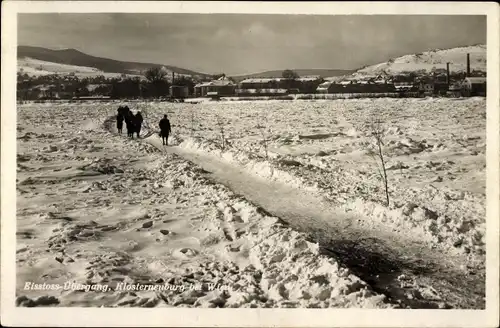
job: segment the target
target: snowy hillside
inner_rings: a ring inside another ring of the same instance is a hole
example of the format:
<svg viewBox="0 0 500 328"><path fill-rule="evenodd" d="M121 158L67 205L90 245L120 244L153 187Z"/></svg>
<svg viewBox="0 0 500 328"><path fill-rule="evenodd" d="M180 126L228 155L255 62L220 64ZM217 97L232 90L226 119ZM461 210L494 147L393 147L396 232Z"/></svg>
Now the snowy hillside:
<svg viewBox="0 0 500 328"><path fill-rule="evenodd" d="M487 56L486 45L476 45L474 46L463 47L441 50L430 51L419 54L406 55L393 59L391 59L386 62L366 67L357 71L358 74L366 75L379 74L385 72L389 74L395 74L406 71L413 71L424 70L429 73L433 68L439 69L446 68L446 63L449 62L451 71L466 71L466 57L468 52L470 55L471 70L479 70L486 71L486 58Z"/></svg>
<svg viewBox="0 0 500 328"><path fill-rule="evenodd" d="M18 58L17 72L21 73L25 73L31 76L51 75L53 74L66 75L73 74L78 77L82 78L89 77L103 76L106 78L112 78L121 77L124 73L118 73L106 72L94 67L81 66L64 64L47 61L39 60L27 57L22 58ZM138 77L145 78L139 69L135 70L129 70L134 74L124 74L128 77ZM172 71L164 67L163 68L167 75L167 79L172 77ZM175 76L188 76L190 75L180 74L178 72Z"/></svg>
<svg viewBox="0 0 500 328"><path fill-rule="evenodd" d="M73 73L77 76L82 77L89 77L102 75L109 78L122 76L120 73L108 73L93 67L89 67L72 65L62 64L39 60L27 57L18 59L17 72L28 74L30 76L35 76L57 74L65 75Z"/></svg>
<svg viewBox="0 0 500 328"><path fill-rule="evenodd" d="M91 67L103 72L110 73L120 74L124 73L133 75L140 74L140 72L152 67L165 67L170 73L174 72L178 74L196 76L194 75L205 76L205 74L169 65L165 65L154 63L130 62L123 61L89 55L78 50L74 49L61 49L57 50L39 47L27 46L18 46L17 55L18 59L30 58L47 62L68 65L73 65L81 67Z"/></svg>

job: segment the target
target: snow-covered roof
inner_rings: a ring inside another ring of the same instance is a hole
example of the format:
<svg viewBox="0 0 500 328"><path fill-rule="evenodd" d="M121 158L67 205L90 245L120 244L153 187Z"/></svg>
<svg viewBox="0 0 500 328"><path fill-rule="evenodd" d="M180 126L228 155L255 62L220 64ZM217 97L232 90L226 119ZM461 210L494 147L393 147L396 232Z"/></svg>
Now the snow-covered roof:
<svg viewBox="0 0 500 328"><path fill-rule="evenodd" d="M340 81L346 78L346 76L332 76L334 77L329 77L323 78L327 81L335 82L336 81Z"/></svg>
<svg viewBox="0 0 500 328"><path fill-rule="evenodd" d="M412 85L395 85L393 86L397 89L411 89L412 87Z"/></svg>
<svg viewBox="0 0 500 328"><path fill-rule="evenodd" d="M317 87L320 88L328 88L331 84L335 83L332 81L327 81L322 83Z"/></svg>
<svg viewBox="0 0 500 328"><path fill-rule="evenodd" d="M267 83L273 81L279 81L279 79L273 78L249 78L251 79L246 79L240 82L241 83Z"/></svg>
<svg viewBox="0 0 500 328"><path fill-rule="evenodd" d="M285 89L237 89L236 92L239 93L271 93L276 94L281 93L285 93L288 91Z"/></svg>
<svg viewBox="0 0 500 328"><path fill-rule="evenodd" d="M320 76L303 76L305 77L301 77L296 80L303 82L315 81L320 79Z"/></svg>
<svg viewBox="0 0 500 328"><path fill-rule="evenodd" d="M487 79L484 77L468 77L464 80L472 84L477 84L486 83Z"/></svg>
<svg viewBox="0 0 500 328"><path fill-rule="evenodd" d="M104 86L108 86L108 84L89 84L88 86L87 84L87 88L89 91L93 91L99 87Z"/></svg>
<svg viewBox="0 0 500 328"><path fill-rule="evenodd" d="M213 80L209 82L204 82L196 85L195 88L198 87L218 86L231 86L235 84L232 81L225 79L222 80Z"/></svg>

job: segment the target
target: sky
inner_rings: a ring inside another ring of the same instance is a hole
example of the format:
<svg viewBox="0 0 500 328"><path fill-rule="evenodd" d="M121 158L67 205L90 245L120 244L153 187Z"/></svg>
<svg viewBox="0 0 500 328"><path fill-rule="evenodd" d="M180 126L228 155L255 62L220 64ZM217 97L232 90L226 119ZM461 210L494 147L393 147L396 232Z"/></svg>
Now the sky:
<svg viewBox="0 0 500 328"><path fill-rule="evenodd" d="M109 13L39 13L35 14L18 14L18 44L44 47L53 49L74 48L90 55L120 60L171 65L210 74L223 73L230 75L248 74L270 70L317 68L328 69L356 69L362 66L386 62L389 58L431 50L486 43L486 16L438 16L434 15L418 16L396 15L392 16L372 15L284 15L240 14L169 14Z"/></svg>

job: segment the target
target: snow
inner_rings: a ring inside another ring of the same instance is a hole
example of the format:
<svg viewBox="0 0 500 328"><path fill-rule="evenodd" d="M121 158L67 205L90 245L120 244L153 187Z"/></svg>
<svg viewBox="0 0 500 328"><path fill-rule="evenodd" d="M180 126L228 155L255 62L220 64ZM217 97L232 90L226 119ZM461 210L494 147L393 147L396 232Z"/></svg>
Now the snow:
<svg viewBox="0 0 500 328"><path fill-rule="evenodd" d="M473 257L484 255L485 203L485 100L480 98L462 99L427 99L386 99L340 100L329 102L206 103L194 105L151 105L150 114L157 112L155 106L171 112L176 126L175 132L183 135L185 139L179 146L194 151L214 154L259 176L283 182L296 187L316 192L349 211L357 211L366 216L368 223L374 219L382 221L395 229L424 236L430 244ZM385 148L392 204L389 208L380 205L384 198L374 160L366 153L371 146L369 126L374 117L381 118L386 125ZM217 115L226 121L225 133L229 147L224 152L220 150L220 132L216 122ZM268 157L266 160L261 127L257 124L264 125L268 141ZM160 119L160 110L154 120ZM405 210L409 205L413 210Z"/></svg>
<svg viewBox="0 0 500 328"><path fill-rule="evenodd" d="M76 76L81 78L103 76L108 79L115 78L119 78L124 75L121 73L115 73L105 72L97 68L63 64L39 60L28 57L18 58L17 63L17 72L33 76L54 75L52 74L65 75L73 74ZM140 70L129 70L132 74L125 74L126 77L137 77L144 78L144 77ZM167 79L171 78L173 72L165 67L160 68L167 73ZM177 78L181 76L188 77L191 75L176 73Z"/></svg>
<svg viewBox="0 0 500 328"><path fill-rule="evenodd" d="M139 141L113 135L113 122L102 123L115 112L119 104L29 104L18 107L18 295L26 305L42 296L55 296L60 305L240 307L388 307L395 306L378 289L412 307L482 308L484 289L485 217L485 100L481 98L459 99L424 99L361 99L357 100L171 103L127 103L135 111L140 110L145 118L144 132L151 136ZM48 273L48 281L100 282L111 285L153 282L187 286L199 282L231 286L231 290L197 291L125 292L117 291L100 294L98 300L84 293L22 291L22 281L41 279L41 272ZM373 147L369 124L378 117L386 128L384 150L387 163L391 203L387 207L375 163L366 151ZM173 128L171 147L163 148L154 128L165 113L169 115ZM370 261L387 261L389 267L405 258L411 263L403 272L377 272ZM336 256L329 256L309 238L311 234L328 243ZM226 149L221 149L221 131L217 121L223 121ZM433 273L425 273L426 268L443 265ZM352 251L364 253L354 260ZM384 255L373 259L375 250ZM359 268L363 257L370 259ZM412 265L423 262L417 271Z"/></svg>
<svg viewBox="0 0 500 328"><path fill-rule="evenodd" d="M200 168L175 155L164 155L151 145L111 134L103 124L116 109L114 104L31 104L18 107L17 268L17 304L21 306L190 307L342 307L379 308L394 307L386 299L334 259L320 254L317 245L306 240L305 235L283 225L278 218L264 214L256 207L224 186L208 179ZM63 289L37 290L31 283L59 284Z"/></svg>
<svg viewBox="0 0 500 328"><path fill-rule="evenodd" d="M369 66L357 71L354 75L377 75L385 71L387 74L395 74L403 72L408 72L422 70L429 72L434 68L439 69L446 69L446 63L450 61L450 71L455 72L466 72L466 57L468 52L470 54L471 70L477 69L486 72L486 56L487 54L485 45L478 45L476 46L461 47L455 48L430 51L424 52L420 54L405 55L394 59L393 62L387 62Z"/></svg>

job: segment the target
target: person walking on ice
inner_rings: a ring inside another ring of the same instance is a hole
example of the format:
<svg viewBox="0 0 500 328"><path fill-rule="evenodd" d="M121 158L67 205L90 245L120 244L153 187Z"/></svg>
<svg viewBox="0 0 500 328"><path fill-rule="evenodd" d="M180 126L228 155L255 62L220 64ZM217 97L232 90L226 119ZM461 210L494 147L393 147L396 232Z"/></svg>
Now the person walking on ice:
<svg viewBox="0 0 500 328"><path fill-rule="evenodd" d="M171 131L171 127L170 122L167 117L167 115L164 115L163 119L161 119L159 124L160 130L162 132L160 132L162 139L163 145L168 145L168 138L169 134Z"/></svg>
<svg viewBox="0 0 500 328"><path fill-rule="evenodd" d="M127 111L125 115L125 120L127 132L127 136L130 138L133 138L134 128L135 130L134 120L133 122L134 117L132 113L129 111Z"/></svg>
<svg viewBox="0 0 500 328"><path fill-rule="evenodd" d="M117 122L117 129L119 134L122 134L123 123L124 119L124 115L122 113L123 109L124 108L120 106L119 110L118 108L118 113L116 117Z"/></svg>
<svg viewBox="0 0 500 328"><path fill-rule="evenodd" d="M135 131L137 135L137 138L139 138L142 125L142 124L144 120L140 111L138 111L134 117Z"/></svg>

